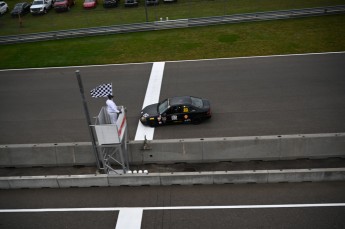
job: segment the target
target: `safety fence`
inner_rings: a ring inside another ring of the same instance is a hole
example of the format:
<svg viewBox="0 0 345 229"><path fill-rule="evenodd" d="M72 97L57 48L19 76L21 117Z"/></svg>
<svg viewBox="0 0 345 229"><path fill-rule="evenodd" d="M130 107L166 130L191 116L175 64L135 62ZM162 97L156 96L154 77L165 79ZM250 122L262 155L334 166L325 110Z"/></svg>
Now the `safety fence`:
<svg viewBox="0 0 345 229"><path fill-rule="evenodd" d="M337 6L333 6L310 8L262 12L242 14L198 18L171 20L166 18L159 21L152 22L128 24L109 26L87 28L66 30L18 35L0 36L0 44L11 44L29 42L35 42L49 40L72 38L101 35L117 34L135 32L150 31L168 29L184 28L200 26L206 26L224 24L250 22L256 21L275 20L288 19L304 17L319 16L338 14L342 14L345 13L345 5L339 5Z"/></svg>

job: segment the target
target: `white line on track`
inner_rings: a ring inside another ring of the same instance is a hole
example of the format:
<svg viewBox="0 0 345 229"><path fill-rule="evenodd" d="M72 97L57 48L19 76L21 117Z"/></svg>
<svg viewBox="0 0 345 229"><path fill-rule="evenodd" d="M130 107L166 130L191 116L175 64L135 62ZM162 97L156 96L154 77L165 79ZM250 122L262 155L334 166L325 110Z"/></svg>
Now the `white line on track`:
<svg viewBox="0 0 345 229"><path fill-rule="evenodd" d="M345 52L345 51L341 51L337 52L328 52L318 53L314 53L288 54L267 55L265 56L251 56L235 57L221 58L205 59L187 60L168 61L166 61L166 63L170 63L189 62L208 61L227 60L246 59L266 58L285 57L305 56L321 55L340 54L344 54Z"/></svg>
<svg viewBox="0 0 345 229"><path fill-rule="evenodd" d="M119 214L116 226L116 229L139 229L141 228L141 224L143 212L143 209L139 208L124 208L126 209L122 209Z"/></svg>
<svg viewBox="0 0 345 229"><path fill-rule="evenodd" d="M140 229L144 210L201 210L224 209L264 209L273 208L299 208L332 207L345 207L345 203L320 203L318 204L286 204L264 205L243 205L221 206L182 206L160 207L118 207L110 208L112 207L102 208L60 208L54 209L50 208L46 209L0 209L0 213L31 213L54 212L87 212L94 211L92 212L101 211L120 211L118 217L116 225L116 229Z"/></svg>
<svg viewBox="0 0 345 229"><path fill-rule="evenodd" d="M165 65L165 62L155 62L153 65L149 81L147 88L145 97L142 108L146 107L146 106L151 104L158 103L159 101L159 97L161 89L162 82L164 69ZM134 140L144 140L146 135L146 140L153 140L154 130L154 128L144 126L139 120L136 135Z"/></svg>
<svg viewBox="0 0 345 229"><path fill-rule="evenodd" d="M0 209L0 213L33 213L38 212L36 213L45 212L86 212L109 211L119 211L131 209L154 210L197 210L210 209L208 210L217 209L250 209L281 208L300 208L323 207L345 207L345 203L318 203L314 204L284 204L262 205L232 205L226 206L228 205L222 206L176 206L154 207L116 207L94 208L49 208L43 209L45 208L37 209Z"/></svg>
<svg viewBox="0 0 345 229"><path fill-rule="evenodd" d="M297 56L319 55L340 54L344 54L345 52L345 51L340 51L338 52L333 52L313 53L289 54L272 55L262 56L252 56L236 57L222 58L206 59L186 60L166 61L164 62L166 63L187 62L207 61L218 60L224 60L241 59L262 58L282 57ZM57 69L79 68L81 68L100 67L115 66L136 65L146 64L150 64L153 62L142 62L138 63L134 63L114 64L94 65L76 66L51 67L37 68L30 68L10 69L0 69L0 72L5 71L15 71L36 70Z"/></svg>

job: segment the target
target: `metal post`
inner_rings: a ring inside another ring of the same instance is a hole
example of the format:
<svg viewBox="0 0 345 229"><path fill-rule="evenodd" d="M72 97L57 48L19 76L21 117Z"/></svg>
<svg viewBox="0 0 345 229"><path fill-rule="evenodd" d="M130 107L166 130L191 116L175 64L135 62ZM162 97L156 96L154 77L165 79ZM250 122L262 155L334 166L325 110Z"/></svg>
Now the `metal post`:
<svg viewBox="0 0 345 229"><path fill-rule="evenodd" d="M122 149L122 144L119 144L118 146L119 152L121 163L122 169L124 174L126 174L127 171L124 159L124 157Z"/></svg>
<svg viewBox="0 0 345 229"><path fill-rule="evenodd" d="M125 143L124 141L125 146L124 144L125 148L125 154L126 152L125 157L125 162L127 170L131 169L129 167L128 149L127 145L128 137L128 131L127 129L129 128L126 128L125 133L125 141L124 139Z"/></svg>
<svg viewBox="0 0 345 229"><path fill-rule="evenodd" d="M128 141L128 127L125 128L124 142L125 160L125 164L128 172L129 168L130 170L129 165L128 149L127 145ZM126 114L124 114L127 118L127 110L128 109L124 108L124 113Z"/></svg>
<svg viewBox="0 0 345 229"><path fill-rule="evenodd" d="M156 5L158 4L154 3L154 9L155 21L158 21L158 18L156 12Z"/></svg>
<svg viewBox="0 0 345 229"><path fill-rule="evenodd" d="M91 124L90 117L87 105L84 94L84 90L79 70L76 70L76 75L78 82L79 87L81 96L82 98L84 110L89 131L91 137L92 143L93 148L96 159L97 169L100 170L100 162L96 144L94 133L91 127Z"/></svg>
<svg viewBox="0 0 345 229"><path fill-rule="evenodd" d="M146 22L148 22L148 15L147 8L147 4L146 0L144 0L145 2L145 10L146 18Z"/></svg>

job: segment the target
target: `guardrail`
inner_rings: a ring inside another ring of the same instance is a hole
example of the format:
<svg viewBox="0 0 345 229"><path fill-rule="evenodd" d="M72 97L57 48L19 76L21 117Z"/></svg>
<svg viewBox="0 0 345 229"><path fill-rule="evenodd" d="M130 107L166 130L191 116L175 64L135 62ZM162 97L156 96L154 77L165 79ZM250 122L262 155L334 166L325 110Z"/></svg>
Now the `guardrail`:
<svg viewBox="0 0 345 229"><path fill-rule="evenodd" d="M11 44L29 42L35 42L39 41L72 38L88 36L104 35L125 33L157 30L181 28L222 24L237 23L257 21L274 20L287 19L305 17L330 15L337 14L341 14L345 13L345 5L336 5L338 6L333 6L310 8L275 11L240 14L219 16L199 18L188 19L170 20L140 23L119 25L98 27L87 28L47 32L27 34L20 35L0 36L0 44Z"/></svg>

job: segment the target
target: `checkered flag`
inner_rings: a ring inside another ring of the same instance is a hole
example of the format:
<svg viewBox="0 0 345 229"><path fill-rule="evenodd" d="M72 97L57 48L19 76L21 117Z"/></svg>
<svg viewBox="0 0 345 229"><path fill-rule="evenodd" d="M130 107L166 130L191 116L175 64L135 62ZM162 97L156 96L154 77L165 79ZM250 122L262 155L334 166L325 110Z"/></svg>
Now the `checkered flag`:
<svg viewBox="0 0 345 229"><path fill-rule="evenodd" d="M99 86L95 88L90 91L91 96L95 98L102 97L107 97L110 93L112 96L112 85L110 82L109 84L105 84L99 85Z"/></svg>

